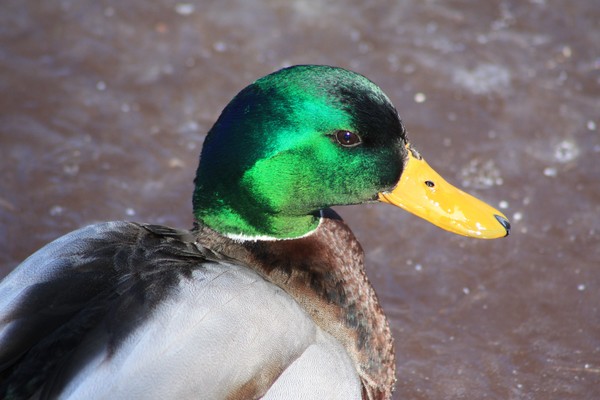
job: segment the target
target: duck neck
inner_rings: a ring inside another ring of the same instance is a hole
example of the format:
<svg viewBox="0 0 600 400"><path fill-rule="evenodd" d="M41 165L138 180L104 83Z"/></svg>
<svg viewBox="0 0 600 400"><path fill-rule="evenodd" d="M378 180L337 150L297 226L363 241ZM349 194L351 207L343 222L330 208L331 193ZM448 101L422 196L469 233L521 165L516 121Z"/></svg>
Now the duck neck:
<svg viewBox="0 0 600 400"><path fill-rule="evenodd" d="M364 271L362 249L350 230L339 217L330 210L323 217L319 227L313 233L296 240L263 241L259 240L237 241L224 237L202 225L197 226L199 243L244 263L258 272L266 279L283 289L299 303L319 327L333 336L344 346L355 364L364 386L368 399L386 399L390 397L395 378L394 356L391 332L374 291Z"/></svg>
<svg viewBox="0 0 600 400"><path fill-rule="evenodd" d="M315 230L319 226L320 217L318 213L306 215L285 215L277 213L260 212L247 207L242 210L217 205L213 206L209 205L195 210L196 219L212 229L230 238L245 240L266 240L291 239L303 237Z"/></svg>

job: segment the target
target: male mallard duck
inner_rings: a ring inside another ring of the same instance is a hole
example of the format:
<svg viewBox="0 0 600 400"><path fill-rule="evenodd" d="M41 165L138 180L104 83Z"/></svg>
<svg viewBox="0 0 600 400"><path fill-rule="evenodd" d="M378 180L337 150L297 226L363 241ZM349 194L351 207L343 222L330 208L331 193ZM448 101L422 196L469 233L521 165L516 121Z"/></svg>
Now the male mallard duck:
<svg viewBox="0 0 600 400"><path fill-rule="evenodd" d="M0 283L0 397L6 399L40 398L281 399L390 399L395 379L394 352L388 323L364 270L362 249L348 227L328 206L380 201L400 206L448 230L472 237L493 238L507 236L510 224L500 212L448 184L430 168L407 140L405 129L393 105L380 88L361 75L338 68L323 66L295 66L267 75L245 88L228 104L206 138L197 171L193 201L195 227L190 231L130 222L111 222L92 225L65 235L33 254Z"/></svg>

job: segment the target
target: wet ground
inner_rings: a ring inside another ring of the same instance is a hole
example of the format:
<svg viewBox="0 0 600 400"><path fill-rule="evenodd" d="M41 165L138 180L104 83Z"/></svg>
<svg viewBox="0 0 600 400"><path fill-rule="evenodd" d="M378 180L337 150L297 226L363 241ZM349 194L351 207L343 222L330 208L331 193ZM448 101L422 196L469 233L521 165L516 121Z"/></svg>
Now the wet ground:
<svg viewBox="0 0 600 400"><path fill-rule="evenodd" d="M45 243L77 227L97 221L124 219L190 227L192 180L204 135L229 99L249 82L282 66L300 63L332 64L362 72L384 88L404 118L412 141L443 176L503 210L514 223L510 238L483 242L451 235L397 209L382 204L338 209L365 246L369 274L392 324L397 348L398 381L395 399L600 399L600 4L597 0L423 1L202 1L181 3L170 1L64 1L4 0L0 10L0 277Z"/></svg>

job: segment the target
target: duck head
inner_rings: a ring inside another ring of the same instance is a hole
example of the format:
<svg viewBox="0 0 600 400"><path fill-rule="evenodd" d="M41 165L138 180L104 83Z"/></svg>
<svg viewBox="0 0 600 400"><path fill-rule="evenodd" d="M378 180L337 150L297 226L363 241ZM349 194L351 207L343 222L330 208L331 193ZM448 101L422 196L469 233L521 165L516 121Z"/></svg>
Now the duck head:
<svg viewBox="0 0 600 400"><path fill-rule="evenodd" d="M363 76L343 69L325 66L304 65L287 68L263 77L245 88L227 105L205 139L195 181L196 186L193 199L195 217L211 228L230 237L283 239L301 237L316 229L320 220L320 210L326 207L380 201L401 207L447 230L463 235L481 238L493 238L507 236L509 228L508 220L502 213L447 183L430 167L408 141L404 126L391 102L379 87Z"/></svg>

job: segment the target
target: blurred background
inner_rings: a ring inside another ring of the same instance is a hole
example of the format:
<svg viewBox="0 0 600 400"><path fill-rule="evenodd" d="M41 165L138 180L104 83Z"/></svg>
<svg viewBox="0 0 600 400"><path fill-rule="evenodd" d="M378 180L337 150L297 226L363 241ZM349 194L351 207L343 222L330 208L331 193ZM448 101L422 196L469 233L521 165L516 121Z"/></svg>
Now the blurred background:
<svg viewBox="0 0 600 400"><path fill-rule="evenodd" d="M204 136L229 100L248 83L283 66L304 63L337 65L360 72L380 85L396 105L409 131L410 140L445 178L502 210L511 219L513 230L509 238L486 242L454 236L398 209L383 204L338 208L364 246L368 272L392 325L396 343L398 375L395 399L600 399L600 21L600 4L597 0L411 1L166 1L3 0L0 9L0 277L6 274L40 246L71 230L93 222L125 219L187 228L192 226L191 199L194 173Z"/></svg>

